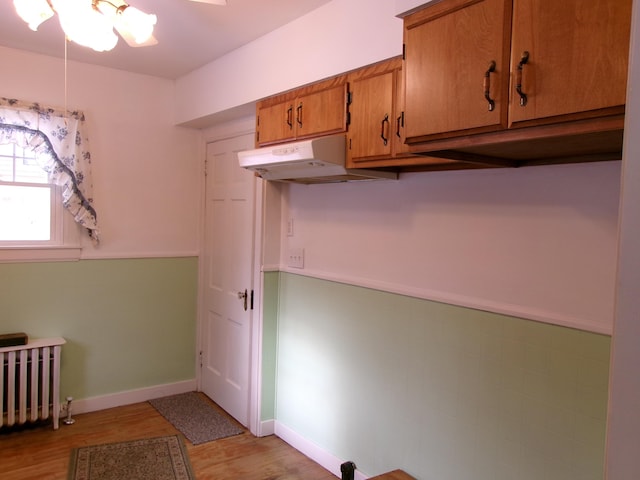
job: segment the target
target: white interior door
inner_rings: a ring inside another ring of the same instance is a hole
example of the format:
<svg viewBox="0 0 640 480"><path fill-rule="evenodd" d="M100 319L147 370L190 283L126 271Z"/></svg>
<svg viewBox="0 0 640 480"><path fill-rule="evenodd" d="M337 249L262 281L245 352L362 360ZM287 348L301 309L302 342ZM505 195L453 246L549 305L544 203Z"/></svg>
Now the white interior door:
<svg viewBox="0 0 640 480"><path fill-rule="evenodd" d="M248 134L207 144L205 228L205 242L203 268L204 293L201 326L201 390L246 427L249 420L253 270L256 180L254 175L238 166L237 151L254 148L254 134Z"/></svg>

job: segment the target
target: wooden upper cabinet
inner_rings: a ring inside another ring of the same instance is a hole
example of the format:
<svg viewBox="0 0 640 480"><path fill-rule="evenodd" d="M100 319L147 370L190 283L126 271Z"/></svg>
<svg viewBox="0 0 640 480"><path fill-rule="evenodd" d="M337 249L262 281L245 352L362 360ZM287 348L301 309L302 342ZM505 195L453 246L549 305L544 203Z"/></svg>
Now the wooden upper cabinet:
<svg viewBox="0 0 640 480"><path fill-rule="evenodd" d="M624 112L632 0L514 0L511 65L513 83L511 92L512 98L509 113L510 124L515 125L525 121L529 124L546 123L619 113ZM520 95L516 89L519 82L521 91L526 97L521 106ZM520 64L522 58L529 56L524 63Z"/></svg>
<svg viewBox="0 0 640 480"><path fill-rule="evenodd" d="M257 103L257 135L256 142L258 146L285 142L293 140L345 132L347 127L347 84L345 76L340 76L304 87L265 99Z"/></svg>
<svg viewBox="0 0 640 480"><path fill-rule="evenodd" d="M376 158L389 158L392 154L392 140L394 120L395 73L393 69L389 69L384 65L375 68L371 67L356 73L354 78L350 80L351 98L349 109L351 120L347 140L347 151L350 161L355 162Z"/></svg>
<svg viewBox="0 0 640 480"><path fill-rule="evenodd" d="M347 138L347 165L353 167L398 166L398 158L411 157L404 142L404 95L401 57L397 57L356 70L349 75L349 80L351 101L349 106L350 122Z"/></svg>
<svg viewBox="0 0 640 480"><path fill-rule="evenodd" d="M509 67L509 51L511 0L444 0L404 18L405 66L405 117L407 143L415 143L423 137L456 134L477 133L505 128L507 124L507 110Z"/></svg>
<svg viewBox="0 0 640 480"><path fill-rule="evenodd" d="M438 0L404 17L404 56L393 58L258 102L257 141L258 146L347 131L347 166L354 168L443 169L501 167L591 161L618 160L622 155L632 0ZM347 93L351 93L351 104L347 105Z"/></svg>
<svg viewBox="0 0 640 480"><path fill-rule="evenodd" d="M632 0L442 0L404 18L406 107L405 112L407 143L412 145L477 134L505 131L510 128L568 124L575 121L600 119L624 114ZM495 102L493 109L487 108L489 100Z"/></svg>
<svg viewBox="0 0 640 480"><path fill-rule="evenodd" d="M350 106L351 120L349 131L348 148L353 159L376 156L391 157L391 139L394 120L394 72L388 72L355 81L351 84L353 98Z"/></svg>
<svg viewBox="0 0 640 480"><path fill-rule="evenodd" d="M258 105L257 112L258 123L257 128L259 133L258 144L268 144L283 141L295 139L295 131L293 125L293 102L281 102L273 105L263 106Z"/></svg>
<svg viewBox="0 0 640 480"><path fill-rule="evenodd" d="M312 92L300 95L295 102L294 117L294 124L296 128L296 137L298 138L344 132L346 128L347 83L330 87L317 92Z"/></svg>

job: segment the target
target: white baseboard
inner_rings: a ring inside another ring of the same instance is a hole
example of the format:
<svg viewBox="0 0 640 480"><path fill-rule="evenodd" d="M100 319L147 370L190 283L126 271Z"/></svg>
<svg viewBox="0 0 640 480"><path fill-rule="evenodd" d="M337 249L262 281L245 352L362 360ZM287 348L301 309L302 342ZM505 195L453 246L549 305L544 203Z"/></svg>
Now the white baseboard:
<svg viewBox="0 0 640 480"><path fill-rule="evenodd" d="M265 436L273 435L275 432L275 420L269 420L265 421L261 421L259 425L259 432L258 436L262 437Z"/></svg>
<svg viewBox="0 0 640 480"><path fill-rule="evenodd" d="M340 479L341 475L340 465L346 461L339 458L329 453L317 445L303 437L282 423L275 421L275 435L282 439L294 448L302 453L314 461ZM356 469L355 474L355 480L366 480L368 477Z"/></svg>
<svg viewBox="0 0 640 480"><path fill-rule="evenodd" d="M196 390L196 380L194 379L174 383L159 385L139 389L120 392L113 394L82 399L73 400L71 410L73 414L78 414L92 412L120 406L143 402L156 398L177 394L184 393ZM61 399L61 404L66 405L65 399Z"/></svg>

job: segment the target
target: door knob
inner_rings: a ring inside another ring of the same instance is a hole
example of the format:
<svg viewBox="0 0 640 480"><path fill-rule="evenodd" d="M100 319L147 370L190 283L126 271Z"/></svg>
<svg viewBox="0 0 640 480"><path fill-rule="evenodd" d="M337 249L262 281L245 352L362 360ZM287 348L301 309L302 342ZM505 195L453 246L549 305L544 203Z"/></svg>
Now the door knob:
<svg viewBox="0 0 640 480"><path fill-rule="evenodd" d="M246 312L248 305L248 296L246 288L243 293L242 291L237 292L237 295L238 299L243 300L244 309Z"/></svg>

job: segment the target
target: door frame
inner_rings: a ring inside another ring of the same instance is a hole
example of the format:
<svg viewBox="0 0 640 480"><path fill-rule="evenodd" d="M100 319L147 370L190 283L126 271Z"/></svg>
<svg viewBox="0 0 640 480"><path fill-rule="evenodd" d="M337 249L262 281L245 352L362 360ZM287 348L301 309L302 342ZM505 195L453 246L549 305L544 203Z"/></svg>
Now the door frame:
<svg viewBox="0 0 640 480"><path fill-rule="evenodd" d="M263 436L271 433L262 431L260 418L262 381L261 373L262 367L262 303L263 280L261 267L263 254L263 223L264 185L256 177L255 186L253 257L252 273L253 279L251 287L254 293L253 302L253 308L250 318L251 325L250 356L248 428L254 436ZM199 235L199 247L198 266L199 264L195 363L196 369L196 385L199 392L201 388L201 369L200 354L203 344L204 315L206 311L204 304L205 298L203 253L205 246L205 233L206 179L203 174L201 181ZM248 117L212 127L203 131L201 145L199 152L202 164L202 170L204 174L208 144L248 134L255 134L255 117Z"/></svg>

